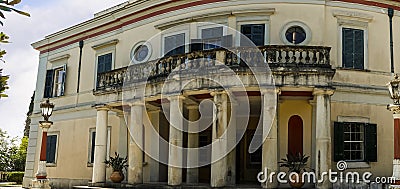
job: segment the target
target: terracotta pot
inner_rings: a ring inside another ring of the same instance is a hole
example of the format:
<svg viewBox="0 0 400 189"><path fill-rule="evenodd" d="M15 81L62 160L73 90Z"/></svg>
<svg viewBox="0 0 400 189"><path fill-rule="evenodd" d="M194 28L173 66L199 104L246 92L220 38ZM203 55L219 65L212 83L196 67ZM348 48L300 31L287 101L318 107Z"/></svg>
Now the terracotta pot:
<svg viewBox="0 0 400 189"><path fill-rule="evenodd" d="M122 172L118 171L114 171L111 175L110 178L113 183L121 183L124 179L124 174Z"/></svg>
<svg viewBox="0 0 400 189"><path fill-rule="evenodd" d="M296 182L296 180L296 175L295 174L291 175L291 180L289 179L289 183L292 188L302 188L304 186L304 182L302 182L302 173L299 173L298 176L298 182ZM295 182L291 182L292 179L293 181L294 180Z"/></svg>

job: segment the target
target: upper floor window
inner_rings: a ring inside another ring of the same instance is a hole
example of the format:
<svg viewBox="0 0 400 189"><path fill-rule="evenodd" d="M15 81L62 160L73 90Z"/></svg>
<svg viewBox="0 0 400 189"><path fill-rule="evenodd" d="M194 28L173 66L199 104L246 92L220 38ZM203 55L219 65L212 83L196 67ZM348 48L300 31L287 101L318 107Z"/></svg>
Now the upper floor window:
<svg viewBox="0 0 400 189"><path fill-rule="evenodd" d="M334 127L334 160L337 161L344 160L348 161L371 162L377 162L377 131L376 124L363 123L359 122L335 122Z"/></svg>
<svg viewBox="0 0 400 189"><path fill-rule="evenodd" d="M47 135L46 152L46 159L47 163L54 164L56 163L57 141L57 135L49 135L48 137Z"/></svg>
<svg viewBox="0 0 400 189"><path fill-rule="evenodd" d="M102 73L106 72L111 71L112 67L112 53L106 53L108 54L104 54L97 57L97 73Z"/></svg>
<svg viewBox="0 0 400 189"><path fill-rule="evenodd" d="M223 27L213 27L215 28L210 28L202 29L201 32L201 36L203 44L203 49L205 50L217 48L222 46Z"/></svg>
<svg viewBox="0 0 400 189"><path fill-rule="evenodd" d="M342 66L345 68L364 69L364 30L351 28L342 28Z"/></svg>
<svg viewBox="0 0 400 189"><path fill-rule="evenodd" d="M305 31L302 27L298 26L292 26L286 30L285 37L286 35L286 40L294 44L299 44L306 40L307 35Z"/></svg>
<svg viewBox="0 0 400 189"><path fill-rule="evenodd" d="M67 66L63 65L64 66L59 67L49 70L46 71L45 90L44 91L44 98L49 98L53 97L64 96L65 92L66 70Z"/></svg>
<svg viewBox="0 0 400 189"><path fill-rule="evenodd" d="M131 61L134 63L141 63L145 62L150 58L152 51L150 43L146 42L139 42L132 48L131 53Z"/></svg>
<svg viewBox="0 0 400 189"><path fill-rule="evenodd" d="M257 46L262 46L264 45L265 37L265 24L247 24L245 25L241 25L241 32L243 35L244 36L248 38L248 40L245 39L241 39L240 42L240 46L252 46L251 44L247 44L248 41L249 40Z"/></svg>
<svg viewBox="0 0 400 189"><path fill-rule="evenodd" d="M185 52L185 33L181 33L177 34L164 37L164 55L166 56L170 56L180 54L184 54Z"/></svg>

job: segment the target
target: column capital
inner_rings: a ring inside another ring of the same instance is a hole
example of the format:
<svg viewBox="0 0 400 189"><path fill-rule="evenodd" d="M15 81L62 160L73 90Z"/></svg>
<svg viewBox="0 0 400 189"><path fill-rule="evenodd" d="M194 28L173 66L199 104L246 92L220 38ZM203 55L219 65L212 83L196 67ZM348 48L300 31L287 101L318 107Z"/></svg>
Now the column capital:
<svg viewBox="0 0 400 189"><path fill-rule="evenodd" d="M388 110L393 112L393 117L396 119L400 119L400 105L389 104L388 106L387 104L387 108Z"/></svg>
<svg viewBox="0 0 400 189"><path fill-rule="evenodd" d="M119 117L124 117L125 116L124 112L118 112L115 114Z"/></svg>
<svg viewBox="0 0 400 189"><path fill-rule="evenodd" d="M174 100L184 100L186 97L180 94L176 94L172 95L167 97L167 98L169 101Z"/></svg>
<svg viewBox="0 0 400 189"><path fill-rule="evenodd" d="M329 96L333 95L335 91L332 89L328 89L314 88L313 93L314 96L323 95L329 95Z"/></svg>
<svg viewBox="0 0 400 189"><path fill-rule="evenodd" d="M145 106L145 102L138 100L139 101L134 101L126 103L131 107L134 106Z"/></svg>
<svg viewBox="0 0 400 189"><path fill-rule="evenodd" d="M49 121L39 121L39 124L43 131L47 132L48 129L52 126L53 122Z"/></svg>
<svg viewBox="0 0 400 189"><path fill-rule="evenodd" d="M106 104L96 104L91 107L93 107L98 111L103 111L101 110L105 111L108 111L112 108L108 105Z"/></svg>
<svg viewBox="0 0 400 189"><path fill-rule="evenodd" d="M273 93L277 93L275 94L279 95L281 94L281 90L280 88L272 87L270 88L260 88L260 91L261 95L262 95Z"/></svg>
<svg viewBox="0 0 400 189"><path fill-rule="evenodd" d="M214 97L215 96L221 94L227 94L227 91L223 90L216 90L211 92L210 91L210 95Z"/></svg>

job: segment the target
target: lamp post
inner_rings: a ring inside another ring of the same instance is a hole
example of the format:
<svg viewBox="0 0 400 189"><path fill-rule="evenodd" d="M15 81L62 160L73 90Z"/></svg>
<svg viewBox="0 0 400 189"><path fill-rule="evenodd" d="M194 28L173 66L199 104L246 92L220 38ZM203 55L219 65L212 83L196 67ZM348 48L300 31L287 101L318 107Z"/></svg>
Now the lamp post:
<svg viewBox="0 0 400 189"><path fill-rule="evenodd" d="M398 75L396 74L394 77L394 79L390 81L387 85L389 90L390 96L393 100L393 104L388 104L387 109L393 112L394 124L394 150L393 169L393 177L394 177L396 181L392 187L390 188L400 188L400 135L400 102L399 104L400 98L400 80Z"/></svg>
<svg viewBox="0 0 400 189"><path fill-rule="evenodd" d="M44 121L39 121L39 124L42 130L42 141L41 146L40 157L38 165L38 169L36 175L36 179L32 181L34 182L32 184L32 188L50 188L48 178L47 180L46 163L46 159L47 137L47 133L53 122L49 121L49 119L52 114L54 108L54 104L50 102L48 98L46 101L40 104L41 112L42 115L44 119Z"/></svg>

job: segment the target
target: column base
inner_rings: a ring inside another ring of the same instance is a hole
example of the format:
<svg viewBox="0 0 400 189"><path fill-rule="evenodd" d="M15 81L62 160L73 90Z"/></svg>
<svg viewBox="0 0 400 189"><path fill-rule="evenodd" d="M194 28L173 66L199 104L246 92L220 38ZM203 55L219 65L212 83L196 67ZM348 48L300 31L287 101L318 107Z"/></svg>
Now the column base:
<svg viewBox="0 0 400 189"><path fill-rule="evenodd" d="M31 185L32 187L30 188L35 189L51 189L50 184L50 183L49 179L35 179L33 180L32 181L32 185Z"/></svg>
<svg viewBox="0 0 400 189"><path fill-rule="evenodd" d="M46 161L39 161L38 166L38 170L36 174L36 179L37 179L41 180L46 179L47 175L46 168Z"/></svg>

